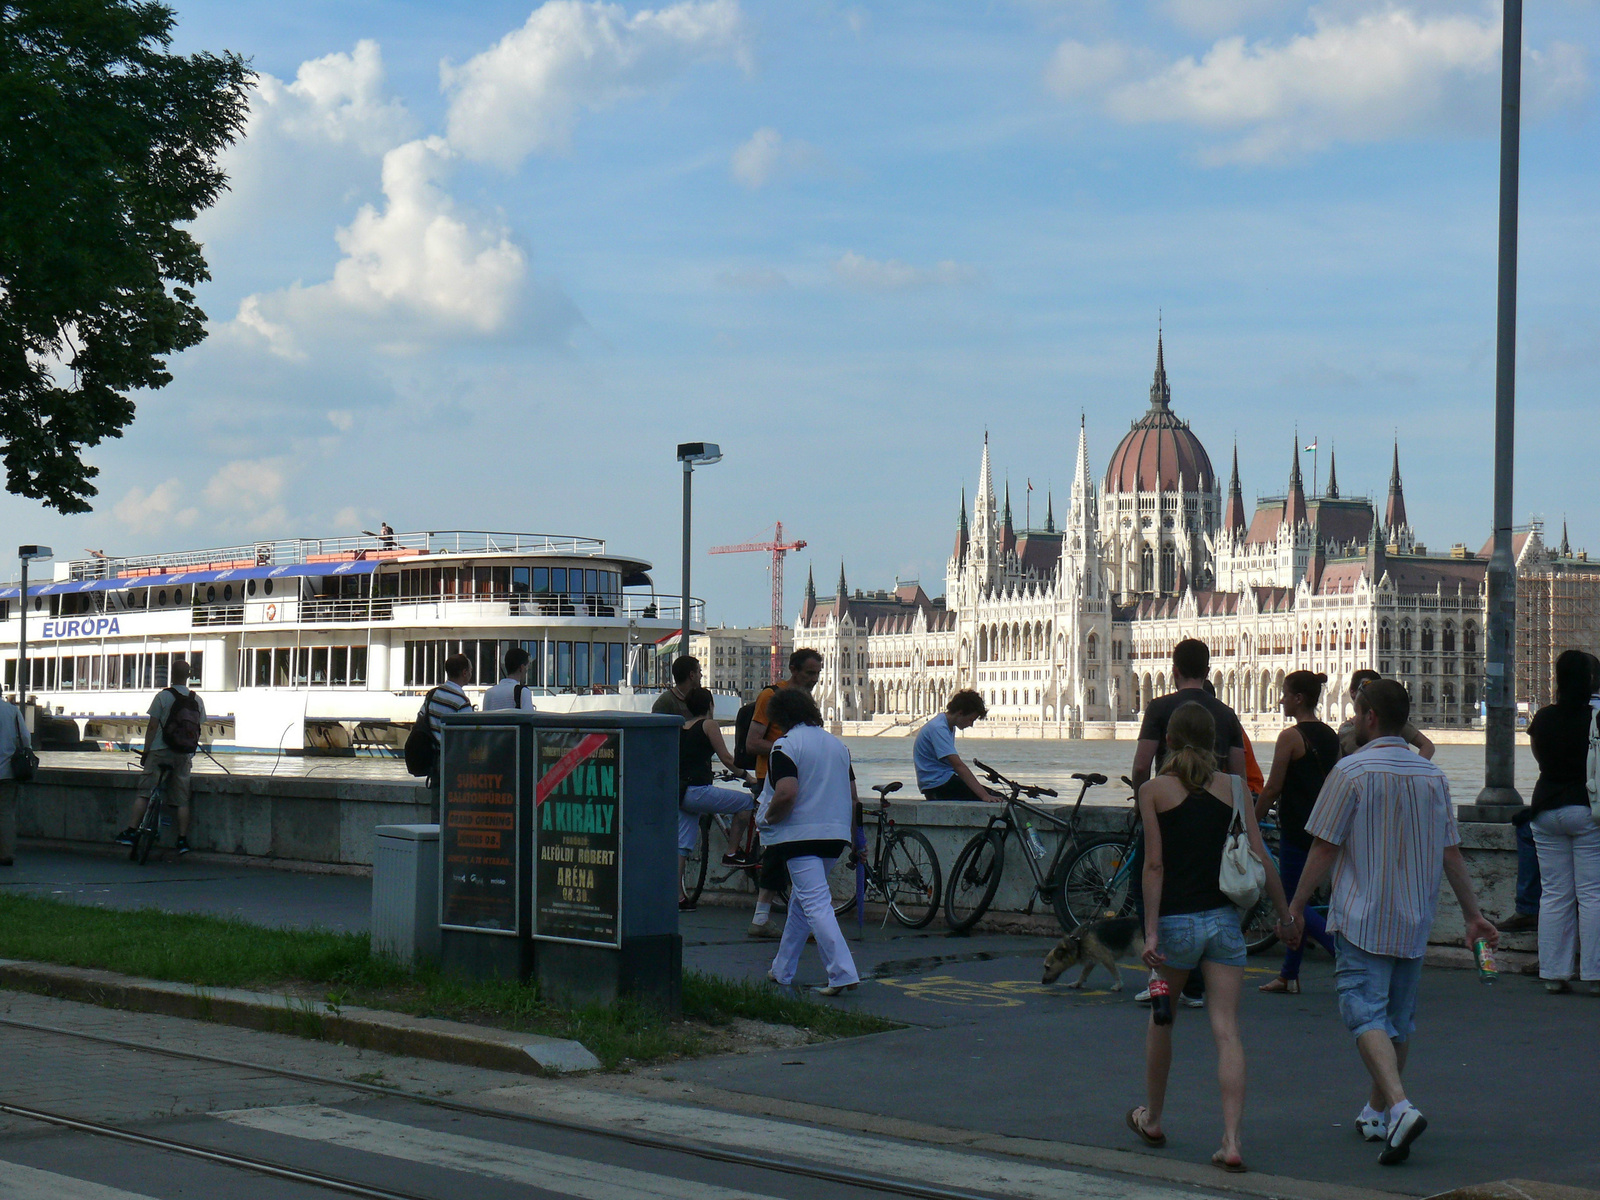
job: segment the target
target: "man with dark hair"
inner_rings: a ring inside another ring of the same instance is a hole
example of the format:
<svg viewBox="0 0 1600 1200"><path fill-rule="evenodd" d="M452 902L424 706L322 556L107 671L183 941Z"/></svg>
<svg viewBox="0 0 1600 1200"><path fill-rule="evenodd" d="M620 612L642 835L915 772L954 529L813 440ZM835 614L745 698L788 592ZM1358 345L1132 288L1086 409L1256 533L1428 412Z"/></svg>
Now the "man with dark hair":
<svg viewBox="0 0 1600 1200"><path fill-rule="evenodd" d="M1333 885L1326 924L1337 943L1336 987L1340 1011L1372 1080L1371 1096L1355 1122L1366 1140L1385 1142L1378 1162L1388 1166L1404 1161L1428 1123L1407 1097L1401 1078L1413 1029L1423 957L1437 908L1441 877L1448 878L1463 914L1468 948L1480 937L1493 948L1499 933L1480 911L1460 848L1459 830L1446 776L1438 766L1412 751L1400 735L1409 718L1410 702L1405 687L1393 680L1368 681L1356 696L1356 727L1361 751L1339 761L1328 774L1305 829L1315 838L1291 905L1290 945L1299 944L1309 898L1332 869Z"/></svg>
<svg viewBox="0 0 1600 1200"><path fill-rule="evenodd" d="M1152 700L1145 710L1137 742L1131 777L1136 791L1159 770L1167 755L1167 727L1173 714L1185 703L1199 703L1212 714L1216 731L1215 751L1218 770L1245 778L1249 775L1243 728L1233 709L1207 690L1210 658L1209 646L1200 639L1190 638L1179 641L1172 652L1174 692ZM1180 1000L1192 1008L1204 1005L1204 976L1199 971L1191 972ZM1139 839L1131 876L1137 881L1143 872L1143 837ZM1143 898L1142 889L1134 887L1135 904L1142 916ZM1147 988L1134 998L1141 1003L1148 1001L1149 993Z"/></svg>
<svg viewBox="0 0 1600 1200"><path fill-rule="evenodd" d="M983 787L955 750L955 731L967 729L987 714L986 704L978 691L967 689L955 692L947 702L946 711L931 718L920 730L915 741L913 755L918 787L923 798L929 800L979 800L998 802L999 798Z"/></svg>
<svg viewBox="0 0 1600 1200"><path fill-rule="evenodd" d="M656 697L651 709L652 713L676 715L685 720L692 716L685 700L691 691L702 686L702 667L697 657L690 655L677 657L672 664L673 685Z"/></svg>
<svg viewBox="0 0 1600 1200"><path fill-rule="evenodd" d="M200 745L200 734L206 719L206 711L201 697L189 688L190 666L186 660L176 658L170 665L170 685L158 692L151 703L141 760L144 770L132 809L130 826L117 835L116 842L131 845L163 768L169 771L166 797L177 806L177 852L182 856L190 851L187 836L191 814L191 778L193 757Z"/></svg>
<svg viewBox="0 0 1600 1200"><path fill-rule="evenodd" d="M484 694L483 711L514 710L535 711L531 692L527 685L527 681L531 660L529 652L520 646L513 646L504 656L504 677Z"/></svg>
<svg viewBox="0 0 1600 1200"><path fill-rule="evenodd" d="M1435 752L1435 745L1408 720L1398 734L1421 755L1431 761ZM1357 703L1362 688L1367 684L1382 679L1381 673L1370 668L1361 668L1352 673L1349 685L1349 693L1352 703ZM1341 757L1354 753L1359 746L1354 718L1344 721L1338 731Z"/></svg>
<svg viewBox="0 0 1600 1200"><path fill-rule="evenodd" d="M472 660L462 652L448 656L443 664L446 680L428 693L423 707L434 737L433 748L433 764L427 780L427 786L433 793L433 819L437 822L441 813L440 749L442 742L443 718L453 713L472 710L473 706L463 689L472 682Z"/></svg>
<svg viewBox="0 0 1600 1200"><path fill-rule="evenodd" d="M764 787L769 767L769 758L772 748L785 732L785 727L774 719L770 711L772 700L786 689L798 688L809 698L820 676L824 658L818 650L798 647L789 657L789 677L762 689L757 698L745 742L746 751L756 755L755 775L759 791ZM770 923L771 906L777 889L783 883L784 869L782 861L764 854L757 900L748 936L764 939L781 939L782 931Z"/></svg>

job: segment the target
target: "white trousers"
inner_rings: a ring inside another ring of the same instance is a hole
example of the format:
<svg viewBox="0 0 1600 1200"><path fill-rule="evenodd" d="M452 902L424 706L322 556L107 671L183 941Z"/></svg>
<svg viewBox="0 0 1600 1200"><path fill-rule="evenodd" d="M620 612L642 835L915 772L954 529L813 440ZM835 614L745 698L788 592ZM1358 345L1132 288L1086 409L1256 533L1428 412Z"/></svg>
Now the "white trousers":
<svg viewBox="0 0 1600 1200"><path fill-rule="evenodd" d="M1571 805L1543 812L1531 821L1542 883L1538 931L1540 977L1547 979L1570 980L1581 951L1578 975L1584 981L1600 981L1600 824L1594 823L1587 805Z"/></svg>
<svg viewBox="0 0 1600 1200"><path fill-rule="evenodd" d="M791 890L785 928L770 972L781 985L792 985L806 941L814 933L830 986L841 986L858 982L859 976L845 938L839 927L827 878L828 871L836 860L804 855L788 859Z"/></svg>
<svg viewBox="0 0 1600 1200"><path fill-rule="evenodd" d="M699 816L703 814L731 814L751 810L754 805L753 796L745 789L718 788L713 786L691 786L685 792L680 803L678 838L680 855L687 856L693 853L698 839Z"/></svg>

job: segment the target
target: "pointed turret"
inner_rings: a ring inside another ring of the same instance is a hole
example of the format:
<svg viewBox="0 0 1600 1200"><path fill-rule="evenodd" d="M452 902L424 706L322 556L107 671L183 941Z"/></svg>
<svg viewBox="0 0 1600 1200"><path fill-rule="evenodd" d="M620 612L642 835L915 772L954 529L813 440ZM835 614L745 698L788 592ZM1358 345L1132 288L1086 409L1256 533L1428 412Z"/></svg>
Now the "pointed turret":
<svg viewBox="0 0 1600 1200"><path fill-rule="evenodd" d="M1062 532L1062 555L1065 569L1083 596L1092 599L1102 598L1104 585L1100 558L1099 525L1096 488L1090 468L1085 419L1081 416L1077 458L1069 500L1067 523Z"/></svg>
<svg viewBox="0 0 1600 1200"><path fill-rule="evenodd" d="M1005 490L1004 508L1000 533L1000 552L1004 554L1014 550L1016 545L1016 537L1014 529L1009 492L1009 482L1007 482Z"/></svg>
<svg viewBox="0 0 1600 1200"><path fill-rule="evenodd" d="M837 587L837 596L841 601L848 596L844 563L842 559Z"/></svg>
<svg viewBox="0 0 1600 1200"><path fill-rule="evenodd" d="M1308 520L1308 511L1303 486L1303 479L1300 468L1300 443L1296 432L1295 442L1292 448L1292 461L1290 481L1283 519L1292 530Z"/></svg>
<svg viewBox="0 0 1600 1200"><path fill-rule="evenodd" d="M1570 545L1568 535L1567 521L1563 517L1561 544L1560 542L1559 553L1560 557L1567 558L1571 556Z"/></svg>
<svg viewBox="0 0 1600 1200"><path fill-rule="evenodd" d="M969 540L969 532L965 499L965 492L963 487L958 520L958 525L953 556L957 562L964 561L967 555Z"/></svg>
<svg viewBox="0 0 1600 1200"><path fill-rule="evenodd" d="M1330 458L1328 480L1325 496L1328 499L1339 499L1340 495L1337 482L1335 453L1334 449L1330 447Z"/></svg>
<svg viewBox="0 0 1600 1200"><path fill-rule="evenodd" d="M1224 515L1223 528L1241 534L1247 529L1247 523L1238 466L1237 451L1237 441L1234 443L1232 469L1227 503Z"/></svg>
<svg viewBox="0 0 1600 1200"><path fill-rule="evenodd" d="M1385 536L1375 509L1373 522L1366 551L1366 572L1370 582L1374 587L1381 580L1386 570Z"/></svg>
<svg viewBox="0 0 1600 1200"><path fill-rule="evenodd" d="M817 598L813 570L808 564L808 575L801 617L803 623L808 625L817 605Z"/></svg>
<svg viewBox="0 0 1600 1200"><path fill-rule="evenodd" d="M1398 531L1408 525L1398 458L1398 441L1394 446L1392 469L1385 515L1385 523L1390 541L1398 541Z"/></svg>
<svg viewBox="0 0 1600 1200"><path fill-rule="evenodd" d="M1158 325L1158 348L1154 376L1150 392L1151 409L1165 411L1170 409L1170 391L1164 365L1164 351L1162 334Z"/></svg>
<svg viewBox="0 0 1600 1200"><path fill-rule="evenodd" d="M1045 527L1045 533L1051 533L1057 532L1053 516L1053 494L1047 492L1047 513Z"/></svg>

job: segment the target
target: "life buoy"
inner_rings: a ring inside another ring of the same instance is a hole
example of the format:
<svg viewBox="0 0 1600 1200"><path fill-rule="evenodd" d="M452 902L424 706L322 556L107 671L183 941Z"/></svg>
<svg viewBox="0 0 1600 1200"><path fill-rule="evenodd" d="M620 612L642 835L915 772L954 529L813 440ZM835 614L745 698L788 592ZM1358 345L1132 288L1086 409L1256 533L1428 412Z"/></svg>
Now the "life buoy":
<svg viewBox="0 0 1600 1200"><path fill-rule="evenodd" d="M275 620L277 613L277 604L267 604L265 611L266 620L271 621Z"/></svg>

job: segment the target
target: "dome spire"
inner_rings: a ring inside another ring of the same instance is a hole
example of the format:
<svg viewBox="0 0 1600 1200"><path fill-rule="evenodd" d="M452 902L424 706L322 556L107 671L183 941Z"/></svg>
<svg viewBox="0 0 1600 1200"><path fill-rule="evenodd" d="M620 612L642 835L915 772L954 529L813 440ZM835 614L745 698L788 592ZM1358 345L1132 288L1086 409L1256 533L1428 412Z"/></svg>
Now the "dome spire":
<svg viewBox="0 0 1600 1200"><path fill-rule="evenodd" d="M1150 393L1151 409L1165 411L1170 409L1170 390L1164 365L1164 356L1163 335L1158 315L1158 348L1154 376Z"/></svg>

